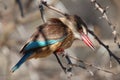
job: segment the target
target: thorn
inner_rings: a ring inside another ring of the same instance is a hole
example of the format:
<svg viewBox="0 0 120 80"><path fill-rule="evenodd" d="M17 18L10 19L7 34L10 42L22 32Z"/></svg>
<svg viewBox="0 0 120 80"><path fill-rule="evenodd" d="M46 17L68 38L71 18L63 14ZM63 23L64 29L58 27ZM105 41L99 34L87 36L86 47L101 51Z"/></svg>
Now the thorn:
<svg viewBox="0 0 120 80"><path fill-rule="evenodd" d="M94 73L90 70L87 71L89 72L91 76L94 76Z"/></svg>
<svg viewBox="0 0 120 80"><path fill-rule="evenodd" d="M98 8L96 7L93 9L98 10Z"/></svg>
<svg viewBox="0 0 120 80"><path fill-rule="evenodd" d="M70 79L71 79L72 75L73 75L72 72L67 72L67 78Z"/></svg>
<svg viewBox="0 0 120 80"><path fill-rule="evenodd" d="M118 42L118 46L120 49L120 44Z"/></svg>
<svg viewBox="0 0 120 80"><path fill-rule="evenodd" d="M117 32L115 30L112 32L115 37L117 34Z"/></svg>
<svg viewBox="0 0 120 80"><path fill-rule="evenodd" d="M110 58L110 68L112 68L112 63Z"/></svg>
<svg viewBox="0 0 120 80"><path fill-rule="evenodd" d="M99 19L103 19L103 17L99 17Z"/></svg>
<svg viewBox="0 0 120 80"><path fill-rule="evenodd" d="M111 7L109 6L108 6L104 9L107 10Z"/></svg>
<svg viewBox="0 0 120 80"><path fill-rule="evenodd" d="M91 2L95 2L95 0L90 0Z"/></svg>

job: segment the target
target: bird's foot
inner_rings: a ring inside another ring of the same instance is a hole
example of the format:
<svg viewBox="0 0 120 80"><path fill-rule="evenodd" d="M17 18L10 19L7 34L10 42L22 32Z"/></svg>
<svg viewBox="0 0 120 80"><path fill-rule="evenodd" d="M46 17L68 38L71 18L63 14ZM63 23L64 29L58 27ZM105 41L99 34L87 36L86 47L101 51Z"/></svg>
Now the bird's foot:
<svg viewBox="0 0 120 80"><path fill-rule="evenodd" d="M64 49L62 48L60 48L56 50L56 53L60 55L60 54L64 53Z"/></svg>

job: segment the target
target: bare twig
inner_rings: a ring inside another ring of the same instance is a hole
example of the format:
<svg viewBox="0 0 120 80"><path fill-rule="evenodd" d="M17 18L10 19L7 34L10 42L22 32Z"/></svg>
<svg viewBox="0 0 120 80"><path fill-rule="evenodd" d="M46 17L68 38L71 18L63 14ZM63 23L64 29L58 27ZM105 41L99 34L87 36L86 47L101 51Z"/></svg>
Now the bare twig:
<svg viewBox="0 0 120 80"><path fill-rule="evenodd" d="M107 6L105 9L95 0L90 0L94 5L96 9L96 10L100 11L101 15L102 13L102 18L104 18L107 22L110 27L111 27L113 36L114 36L114 43L116 43L120 49L120 44L118 40L118 36L119 36L118 32L116 30L116 26L114 25L113 24L110 20L109 17L108 17L106 12L108 11L105 11L109 8Z"/></svg>
<svg viewBox="0 0 120 80"><path fill-rule="evenodd" d="M109 46L104 44L94 33L94 32L88 29L88 32L92 35L93 35L96 40L97 40L99 44L103 46L108 52L110 56L111 57L113 57L120 65L120 58L118 57L114 54L113 53L109 48Z"/></svg>
<svg viewBox="0 0 120 80"><path fill-rule="evenodd" d="M43 0L41 0L41 3L48 8L54 11L59 13L60 14L64 16L68 15L67 14L62 12L54 7L47 4L47 2Z"/></svg>
<svg viewBox="0 0 120 80"><path fill-rule="evenodd" d="M21 14L22 17L24 17L23 7L21 1L20 0L16 0L17 5L18 4Z"/></svg>
<svg viewBox="0 0 120 80"><path fill-rule="evenodd" d="M66 67L64 67L58 56L56 52L54 52L54 54L58 62L65 73L66 73Z"/></svg>
<svg viewBox="0 0 120 80"><path fill-rule="evenodd" d="M88 71L87 68L86 66L87 66L92 67L98 70L102 71L113 74L116 74L112 72L101 68L96 66L93 64L88 63L84 61L72 56L67 54L63 54L66 56L66 55L75 60L79 62L84 64L85 65L86 65L85 67L82 67L80 66L82 65L76 64L68 64L76 67L80 67L83 69L84 69Z"/></svg>
<svg viewBox="0 0 120 80"><path fill-rule="evenodd" d="M68 66L63 66L63 65L57 54L57 52L54 52L54 54L58 62L63 70L67 75L67 76L70 80L72 76L72 67L74 66L71 66L72 63L68 55L65 55L65 57L68 63ZM64 52L60 53L64 55Z"/></svg>
<svg viewBox="0 0 120 80"><path fill-rule="evenodd" d="M44 14L44 8L42 4L40 4L39 7L41 15L41 18L44 24L46 22Z"/></svg>
<svg viewBox="0 0 120 80"><path fill-rule="evenodd" d="M1 0L0 3L1 4L3 5L5 9L7 9L7 5L4 3L5 2Z"/></svg>

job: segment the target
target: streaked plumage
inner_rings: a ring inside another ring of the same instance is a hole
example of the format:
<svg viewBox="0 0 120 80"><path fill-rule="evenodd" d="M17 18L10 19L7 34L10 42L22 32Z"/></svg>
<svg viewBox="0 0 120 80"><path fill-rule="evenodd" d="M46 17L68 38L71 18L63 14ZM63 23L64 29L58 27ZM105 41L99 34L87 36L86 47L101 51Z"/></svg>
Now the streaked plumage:
<svg viewBox="0 0 120 80"><path fill-rule="evenodd" d="M31 37L24 46L21 50L20 53L24 55L23 56L19 62L11 69L11 72L13 72L17 69L27 60L33 58L41 58L46 57L58 50L60 48L65 49L70 47L75 39L80 37L80 33L84 34L85 32L85 35L83 37L87 35L87 31L86 33L84 30L85 27L85 31L87 29L86 25L84 23L81 19L81 18L75 15L76 16L70 16L68 15L67 17L63 18L52 18L49 20L44 24L38 27ZM93 47L91 43L92 42L87 42L91 44L87 46ZM83 28L82 26L86 26ZM84 39L83 41L85 41Z"/></svg>

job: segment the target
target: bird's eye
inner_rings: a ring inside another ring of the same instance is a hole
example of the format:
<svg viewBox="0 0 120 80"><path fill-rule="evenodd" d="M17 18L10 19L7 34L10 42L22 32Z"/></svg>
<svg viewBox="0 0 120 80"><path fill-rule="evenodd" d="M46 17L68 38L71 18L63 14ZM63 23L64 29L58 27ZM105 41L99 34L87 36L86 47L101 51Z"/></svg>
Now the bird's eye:
<svg viewBox="0 0 120 80"><path fill-rule="evenodd" d="M80 33L83 32L83 29L79 29L78 33L79 31Z"/></svg>

